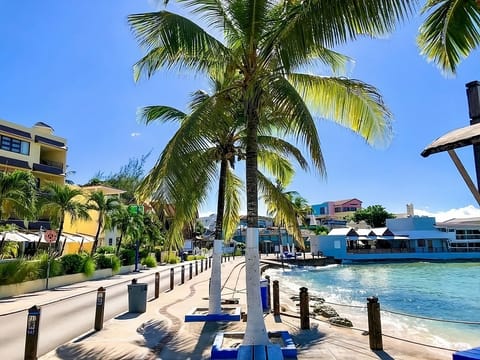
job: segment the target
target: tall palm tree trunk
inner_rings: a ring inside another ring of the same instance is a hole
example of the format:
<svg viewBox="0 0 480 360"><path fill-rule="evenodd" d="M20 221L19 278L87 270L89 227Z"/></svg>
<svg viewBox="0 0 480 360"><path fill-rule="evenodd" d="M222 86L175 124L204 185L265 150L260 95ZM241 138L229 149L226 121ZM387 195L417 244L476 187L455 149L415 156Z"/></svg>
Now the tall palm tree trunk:
<svg viewBox="0 0 480 360"><path fill-rule="evenodd" d="M121 232L120 235L119 242L118 240L116 251L116 256L120 255L119 254L122 241L123 237L123 232Z"/></svg>
<svg viewBox="0 0 480 360"><path fill-rule="evenodd" d="M59 224L59 228L57 233L57 237L55 243L54 251L58 251L59 249L60 238L63 231L64 223L64 219L65 215L63 214L62 214L60 223Z"/></svg>
<svg viewBox="0 0 480 360"><path fill-rule="evenodd" d="M98 246L98 241L101 229L103 225L103 220L102 222L103 216L104 215L100 214L98 220L98 225L91 252L92 257L94 255Z"/></svg>
<svg viewBox="0 0 480 360"><path fill-rule="evenodd" d="M257 132L259 120L258 113L259 103L258 94L249 94L245 101L245 108L247 123L246 169L247 217L246 252L245 258L246 268L247 314L247 324L243 342L244 345L268 345L269 341L263 315L263 310L261 302L260 285L260 264L259 251L258 228L258 187L257 178L258 162L257 155L258 151L257 136ZM255 92L254 88L249 90Z"/></svg>
<svg viewBox="0 0 480 360"><path fill-rule="evenodd" d="M223 224L225 196L226 176L228 164L227 159L221 159L219 185L217 204L217 214L215 230L215 237L213 249L213 256L209 292L209 313L213 314L217 314L221 313L221 261L223 245Z"/></svg>

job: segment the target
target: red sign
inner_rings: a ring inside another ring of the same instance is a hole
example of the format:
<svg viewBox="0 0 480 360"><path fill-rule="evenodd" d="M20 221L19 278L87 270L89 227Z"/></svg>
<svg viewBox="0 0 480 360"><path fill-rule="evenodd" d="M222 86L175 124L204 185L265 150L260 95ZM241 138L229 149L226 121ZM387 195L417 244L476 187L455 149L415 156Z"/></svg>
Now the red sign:
<svg viewBox="0 0 480 360"><path fill-rule="evenodd" d="M45 240L49 243L51 243L55 241L56 239L56 232L53 230L47 230L44 235Z"/></svg>

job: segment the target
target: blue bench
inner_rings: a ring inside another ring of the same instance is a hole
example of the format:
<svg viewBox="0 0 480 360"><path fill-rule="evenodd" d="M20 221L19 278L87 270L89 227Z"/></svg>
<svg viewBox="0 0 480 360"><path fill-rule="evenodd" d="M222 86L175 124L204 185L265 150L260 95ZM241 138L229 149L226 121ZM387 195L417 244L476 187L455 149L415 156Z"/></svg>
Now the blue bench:
<svg viewBox="0 0 480 360"><path fill-rule="evenodd" d="M279 345L243 345L238 348L237 360L283 360L283 355L281 349Z"/></svg>
<svg viewBox="0 0 480 360"><path fill-rule="evenodd" d="M457 352L453 354L453 360L479 360L480 358L480 347L476 348Z"/></svg>

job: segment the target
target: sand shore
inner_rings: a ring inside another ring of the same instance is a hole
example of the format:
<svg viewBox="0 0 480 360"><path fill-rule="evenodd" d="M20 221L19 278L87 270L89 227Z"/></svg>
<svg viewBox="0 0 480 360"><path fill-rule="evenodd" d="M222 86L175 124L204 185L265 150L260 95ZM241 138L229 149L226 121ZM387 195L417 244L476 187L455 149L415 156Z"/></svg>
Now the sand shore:
<svg viewBox="0 0 480 360"><path fill-rule="evenodd" d="M211 348L216 335L220 331L231 332L235 331L244 332L246 325L245 321L224 323L208 322L184 322L184 316L195 308L208 308L208 282L210 275L209 269L171 291L161 294L159 298L148 302L146 312L141 314L126 313L106 322L101 331L91 333L61 346L39 358L43 360L62 359L162 359L168 360L210 359ZM280 316L265 313L265 322L268 331L288 330L297 346L299 359L405 359L446 360L452 358L452 352L430 348L394 339L383 337L383 351L371 351L369 345L369 337L356 330L335 326L321 320L311 319L310 330L301 330L298 310L295 303L291 300L289 294L281 293L280 298L282 312ZM242 257L222 264L222 300L238 299L243 311L246 311L245 298L245 275Z"/></svg>

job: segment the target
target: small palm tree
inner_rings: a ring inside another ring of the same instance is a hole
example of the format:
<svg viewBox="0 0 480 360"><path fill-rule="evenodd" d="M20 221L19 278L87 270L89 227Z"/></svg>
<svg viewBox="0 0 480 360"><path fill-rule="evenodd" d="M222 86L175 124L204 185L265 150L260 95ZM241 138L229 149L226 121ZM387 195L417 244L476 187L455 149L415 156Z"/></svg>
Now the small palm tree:
<svg viewBox="0 0 480 360"><path fill-rule="evenodd" d="M91 251L91 256L95 253L98 246L98 242L100 233L104 228L110 228L110 216L113 211L119 207L119 203L118 199L110 196L106 196L102 191L98 190L91 193L88 199L87 204L87 209L98 211L97 224L98 224L93 245Z"/></svg>
<svg viewBox="0 0 480 360"><path fill-rule="evenodd" d="M33 219L35 214L35 209L37 194L37 188L34 176L29 172L17 170L11 172L0 172L0 220L4 220L13 215L21 217L25 219Z"/></svg>
<svg viewBox="0 0 480 360"><path fill-rule="evenodd" d="M121 246L125 237L126 238L131 240L138 239L142 236L144 230L143 219L143 214L134 214L130 212L127 205L121 205L112 212L111 217L111 223L112 227L116 227L120 234L119 241L117 242L116 253L117 257L119 255Z"/></svg>
<svg viewBox="0 0 480 360"><path fill-rule="evenodd" d="M58 229L55 244L55 251L61 250L59 248L60 237L63 231L64 223L66 216L70 217L72 223L78 220L90 220L90 218L86 204L83 203L77 199L84 194L80 189L51 182L46 184L41 193L39 198L40 210L48 215L52 224Z"/></svg>

